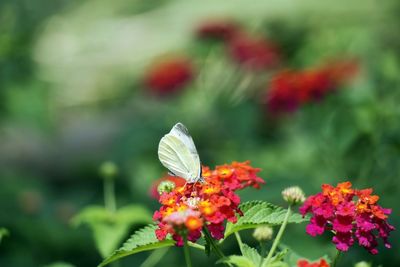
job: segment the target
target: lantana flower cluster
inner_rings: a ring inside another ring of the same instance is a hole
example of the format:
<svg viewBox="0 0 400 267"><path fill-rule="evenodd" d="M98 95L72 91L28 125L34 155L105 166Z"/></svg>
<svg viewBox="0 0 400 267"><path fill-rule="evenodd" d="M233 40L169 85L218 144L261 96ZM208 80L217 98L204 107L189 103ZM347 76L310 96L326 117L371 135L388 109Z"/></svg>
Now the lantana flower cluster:
<svg viewBox="0 0 400 267"><path fill-rule="evenodd" d="M269 111L275 113L290 112L294 112L301 106L308 103L318 101L325 97L329 93L333 92L355 75L358 69L357 63L353 60L346 60L329 63L324 66L303 70L285 70L277 73L271 80L269 84L269 90L266 97L267 105Z"/></svg>
<svg viewBox="0 0 400 267"><path fill-rule="evenodd" d="M387 222L388 216L391 212L391 209L386 209L377 204L379 196L372 194L373 190L370 188L361 190L353 189L350 182L338 183L336 187L328 184L322 184L322 192L308 198L300 209L300 213L304 216L308 213L312 213L312 218L306 228L306 232L312 236L320 235L327 231L332 231L334 235L332 240L338 250L342 251L346 251L357 241L359 245L363 247L372 254L377 254L378 238L381 238L387 248L391 247L387 240L390 232L396 229Z"/></svg>
<svg viewBox="0 0 400 267"><path fill-rule="evenodd" d="M203 227L207 228L213 238L218 240L224 237L224 222L227 221L234 223L237 221L237 216L242 214L239 208L240 198L235 191L248 187L259 188L265 181L256 175L261 169L251 167L248 161L245 162L234 162L228 165L217 166L214 170L203 166L202 173L205 182L201 183L199 182L176 187L170 192L165 192L160 195L159 201L162 205L160 209L154 213L153 219L158 222L158 228L156 231L156 235L159 240L164 240L169 233L175 241L177 246L182 246L185 238L193 242L200 238Z"/></svg>

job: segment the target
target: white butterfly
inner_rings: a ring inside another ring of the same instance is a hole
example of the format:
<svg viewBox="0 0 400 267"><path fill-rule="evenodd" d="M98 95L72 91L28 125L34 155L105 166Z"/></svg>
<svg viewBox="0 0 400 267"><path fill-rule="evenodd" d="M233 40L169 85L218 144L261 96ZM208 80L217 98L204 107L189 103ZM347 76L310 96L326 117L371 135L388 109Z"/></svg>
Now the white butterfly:
<svg viewBox="0 0 400 267"><path fill-rule="evenodd" d="M182 123L177 123L168 134L165 135L160 141L158 149L158 154L160 162L169 170L172 175L178 176L184 178L189 183L203 182L200 159L195 146L194 142L187 129Z"/></svg>

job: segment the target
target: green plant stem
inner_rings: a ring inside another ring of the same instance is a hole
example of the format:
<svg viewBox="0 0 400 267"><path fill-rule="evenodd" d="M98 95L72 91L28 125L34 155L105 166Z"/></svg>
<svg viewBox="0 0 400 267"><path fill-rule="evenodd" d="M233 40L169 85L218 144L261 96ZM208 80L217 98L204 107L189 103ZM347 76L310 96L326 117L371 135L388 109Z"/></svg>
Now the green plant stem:
<svg viewBox="0 0 400 267"><path fill-rule="evenodd" d="M241 252L243 255L243 243L241 239L240 234L237 232L234 233L238 244Z"/></svg>
<svg viewBox="0 0 400 267"><path fill-rule="evenodd" d="M105 208L109 211L113 213L116 211L116 201L114 187L114 179L112 178L104 178L104 196Z"/></svg>
<svg viewBox="0 0 400 267"><path fill-rule="evenodd" d="M158 249L154 250L140 266L141 267L152 267L156 265L168 251L168 248L163 248L165 249Z"/></svg>
<svg viewBox="0 0 400 267"><path fill-rule="evenodd" d="M218 257L223 258L225 258L225 256L218 246L215 242L211 235L206 227L203 227L203 231L206 238L207 238L210 243L212 247L214 252L216 253Z"/></svg>
<svg viewBox="0 0 400 267"><path fill-rule="evenodd" d="M284 232L291 212L291 205L288 206L287 212L284 218L284 220L281 226L269 252L266 259L265 260L266 263L269 263L277 247Z"/></svg>
<svg viewBox="0 0 400 267"><path fill-rule="evenodd" d="M341 255L341 251L339 250L337 250L337 252L333 260L332 267L336 267L337 265L337 263Z"/></svg>
<svg viewBox="0 0 400 267"><path fill-rule="evenodd" d="M265 255L266 249L266 245L265 241L261 241L259 242L260 246L260 253L261 257L264 257Z"/></svg>
<svg viewBox="0 0 400 267"><path fill-rule="evenodd" d="M187 239L187 237L184 237L184 253L186 264L187 267L192 267L192 265L190 255L189 247Z"/></svg>

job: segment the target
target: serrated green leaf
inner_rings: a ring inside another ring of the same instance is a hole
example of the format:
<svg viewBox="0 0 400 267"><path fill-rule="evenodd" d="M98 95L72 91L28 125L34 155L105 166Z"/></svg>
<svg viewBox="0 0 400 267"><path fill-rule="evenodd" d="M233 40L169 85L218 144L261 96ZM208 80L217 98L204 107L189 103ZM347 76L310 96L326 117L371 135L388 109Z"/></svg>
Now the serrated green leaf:
<svg viewBox="0 0 400 267"><path fill-rule="evenodd" d="M151 214L147 209L139 205L130 205L124 207L113 213L100 206L90 206L81 211L81 212L72 219L72 225L77 226L84 224L89 226L92 231L96 246L103 258L111 254L120 244L125 235L128 233L130 227L135 224L145 224L151 222Z"/></svg>
<svg viewBox="0 0 400 267"><path fill-rule="evenodd" d="M282 224L283 221L286 214L287 210L267 202L261 201L249 201L251 202L246 202L240 205L240 209L242 210L243 214L238 220L235 224L229 222L226 226L225 234L225 238L234 233L241 230L255 228L260 225L268 225L273 226ZM304 218L298 213L292 213L289 218L288 223L299 223L310 220L308 217Z"/></svg>
<svg viewBox="0 0 400 267"><path fill-rule="evenodd" d="M218 263L229 263L233 264L238 267L258 267L258 266L254 264L251 260L244 256L241 256L233 255L228 257L227 257L217 262Z"/></svg>
<svg viewBox="0 0 400 267"><path fill-rule="evenodd" d="M121 248L115 251L101 263L98 267L104 266L118 259L140 252L155 249L172 246L174 245L174 241L170 238L168 238L163 241L159 241L155 235L155 231L158 227L155 225L149 225L137 231L125 242Z"/></svg>
<svg viewBox="0 0 400 267"><path fill-rule="evenodd" d="M256 249L251 247L246 244L243 244L242 246L242 250L243 256L244 256L253 262L255 266L259 266L261 262L262 258L261 256Z"/></svg>

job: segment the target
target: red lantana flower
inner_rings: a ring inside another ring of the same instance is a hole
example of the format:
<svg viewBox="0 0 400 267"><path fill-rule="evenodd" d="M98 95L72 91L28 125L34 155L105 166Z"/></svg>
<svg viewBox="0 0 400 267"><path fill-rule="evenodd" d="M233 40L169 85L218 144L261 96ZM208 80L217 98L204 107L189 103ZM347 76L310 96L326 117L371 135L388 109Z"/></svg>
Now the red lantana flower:
<svg viewBox="0 0 400 267"><path fill-rule="evenodd" d="M321 260L313 263L312 263L305 259L300 259L297 263L297 267L330 267L328 263L327 263L325 259L319 259Z"/></svg>
<svg viewBox="0 0 400 267"><path fill-rule="evenodd" d="M190 60L186 58L182 57L176 57L162 60L153 64L148 71L145 76L145 85L154 93L161 95L167 95L175 92L181 89L186 85L193 79L194 73L194 69L192 64Z"/></svg>
<svg viewBox="0 0 400 267"><path fill-rule="evenodd" d="M322 192L309 197L300 209L300 213L304 216L308 213L312 214L310 222L307 226L305 231L312 236L321 235L326 231L330 231L334 233L332 240L338 250L342 251L346 251L356 242L372 254L377 254L378 239L381 238L387 248L391 247L387 240L390 232L396 229L386 221L392 210L383 208L377 204L379 197L376 195L372 195L373 190L369 188L361 190L353 189L350 182L339 183L336 187L326 184L322 185Z"/></svg>
<svg viewBox="0 0 400 267"><path fill-rule="evenodd" d="M269 90L267 94L267 103L269 111L275 113L290 112L294 112L302 105L315 101L319 101L328 94L336 90L341 85L346 82L355 75L358 69L357 63L353 60L346 61L340 61L329 63L324 66L301 71L289 70L285 70L278 73L272 78L269 84Z"/></svg>
<svg viewBox="0 0 400 267"><path fill-rule="evenodd" d="M251 186L257 188L265 181L257 176L260 169L251 167L248 161L240 163L236 161L229 165L217 166L214 171L207 167L203 167L202 171L205 182L203 183L186 184L185 186L177 186L170 193L166 192L161 194L159 201L162 205L160 209L154 213L153 219L158 222L158 228L156 231L156 235L159 240L164 240L169 233L179 246L183 245L183 237L186 236L189 241L195 242L201 235L201 231L204 226L210 231L212 237L218 240L224 237L224 222L229 221L233 223L237 222L237 216L242 214L239 208L240 198L234 191Z"/></svg>

